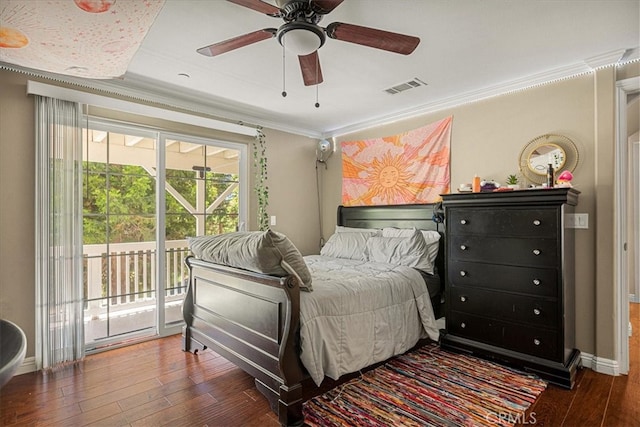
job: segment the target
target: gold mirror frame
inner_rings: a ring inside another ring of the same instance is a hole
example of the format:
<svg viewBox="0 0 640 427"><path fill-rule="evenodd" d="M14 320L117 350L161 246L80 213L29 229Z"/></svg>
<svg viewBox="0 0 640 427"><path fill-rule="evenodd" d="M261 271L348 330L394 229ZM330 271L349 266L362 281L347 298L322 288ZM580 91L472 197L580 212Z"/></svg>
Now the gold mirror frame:
<svg viewBox="0 0 640 427"><path fill-rule="evenodd" d="M573 172L578 164L579 156L577 148L574 142L566 136L554 134L545 134L534 139L527 143L520 153L519 160L519 167L522 174L526 179L535 184L541 184L546 182L546 170L549 163L553 164L556 177L562 170L568 170Z"/></svg>

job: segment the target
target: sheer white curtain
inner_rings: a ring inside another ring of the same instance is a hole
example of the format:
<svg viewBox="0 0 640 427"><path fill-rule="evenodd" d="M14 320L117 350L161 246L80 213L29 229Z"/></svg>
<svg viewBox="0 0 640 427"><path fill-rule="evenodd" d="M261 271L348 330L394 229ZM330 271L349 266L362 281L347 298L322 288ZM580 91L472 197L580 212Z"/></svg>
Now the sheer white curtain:
<svg viewBox="0 0 640 427"><path fill-rule="evenodd" d="M36 96L36 297L36 369L53 368L63 363L81 359L84 355L82 239L82 145L81 108L79 104L40 96Z"/></svg>

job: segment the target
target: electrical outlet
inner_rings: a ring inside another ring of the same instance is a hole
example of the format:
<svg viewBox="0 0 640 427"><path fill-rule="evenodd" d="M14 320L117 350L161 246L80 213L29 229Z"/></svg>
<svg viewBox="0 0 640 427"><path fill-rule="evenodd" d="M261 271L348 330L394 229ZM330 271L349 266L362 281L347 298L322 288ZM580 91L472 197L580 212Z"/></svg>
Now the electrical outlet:
<svg viewBox="0 0 640 427"><path fill-rule="evenodd" d="M276 216L274 215L273 214L270 218L270 224L271 226L275 226L276 224Z"/></svg>
<svg viewBox="0 0 640 427"><path fill-rule="evenodd" d="M588 223L588 214L584 213L579 213L581 214L575 214L575 220L576 218L575 224L575 228L582 229L587 229L589 228Z"/></svg>
<svg viewBox="0 0 640 427"><path fill-rule="evenodd" d="M567 228L584 229L588 229L588 214L584 213L580 213L578 214L569 214L565 215L565 227Z"/></svg>

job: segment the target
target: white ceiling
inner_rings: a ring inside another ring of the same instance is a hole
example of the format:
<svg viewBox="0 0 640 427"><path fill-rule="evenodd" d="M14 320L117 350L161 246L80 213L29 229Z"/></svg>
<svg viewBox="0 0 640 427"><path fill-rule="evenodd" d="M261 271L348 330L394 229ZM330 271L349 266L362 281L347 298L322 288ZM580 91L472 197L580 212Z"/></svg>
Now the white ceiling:
<svg viewBox="0 0 640 427"><path fill-rule="evenodd" d="M304 87L296 56L286 55L285 83L288 97L282 98L283 83L282 48L273 38L214 57L196 54L198 48L263 28L278 28L284 21L223 0L167 0L118 84L194 100L208 105L211 111L223 117L310 136L334 136L378 124L589 71L594 67L638 59L640 40L640 0L346 0L318 24L323 27L337 21L417 36L422 40L412 55L406 56L330 39L318 50L324 82L317 86L320 108L315 108L316 86ZM418 77L426 85L394 95L386 94L385 89Z"/></svg>

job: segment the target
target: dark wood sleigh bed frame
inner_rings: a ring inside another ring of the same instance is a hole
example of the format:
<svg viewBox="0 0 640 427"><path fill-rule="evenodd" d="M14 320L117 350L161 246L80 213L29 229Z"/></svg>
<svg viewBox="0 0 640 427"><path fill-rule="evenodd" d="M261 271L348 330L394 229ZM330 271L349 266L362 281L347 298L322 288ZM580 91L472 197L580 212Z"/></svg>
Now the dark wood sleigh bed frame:
<svg viewBox="0 0 640 427"><path fill-rule="evenodd" d="M183 350L195 353L210 348L254 377L257 389L265 395L282 425L303 425L302 404L306 397L313 394L302 388L317 388L308 375L299 358L300 289L294 276L275 277L206 262L190 256L185 260L189 270L189 285L183 306L184 325L182 337ZM378 228L391 227L443 231L442 216L439 204L421 204L415 205L352 207L338 206L338 225L362 228ZM439 294L431 298L437 318L442 311L442 297L444 293L444 238L441 238L436 267L441 283Z"/></svg>

